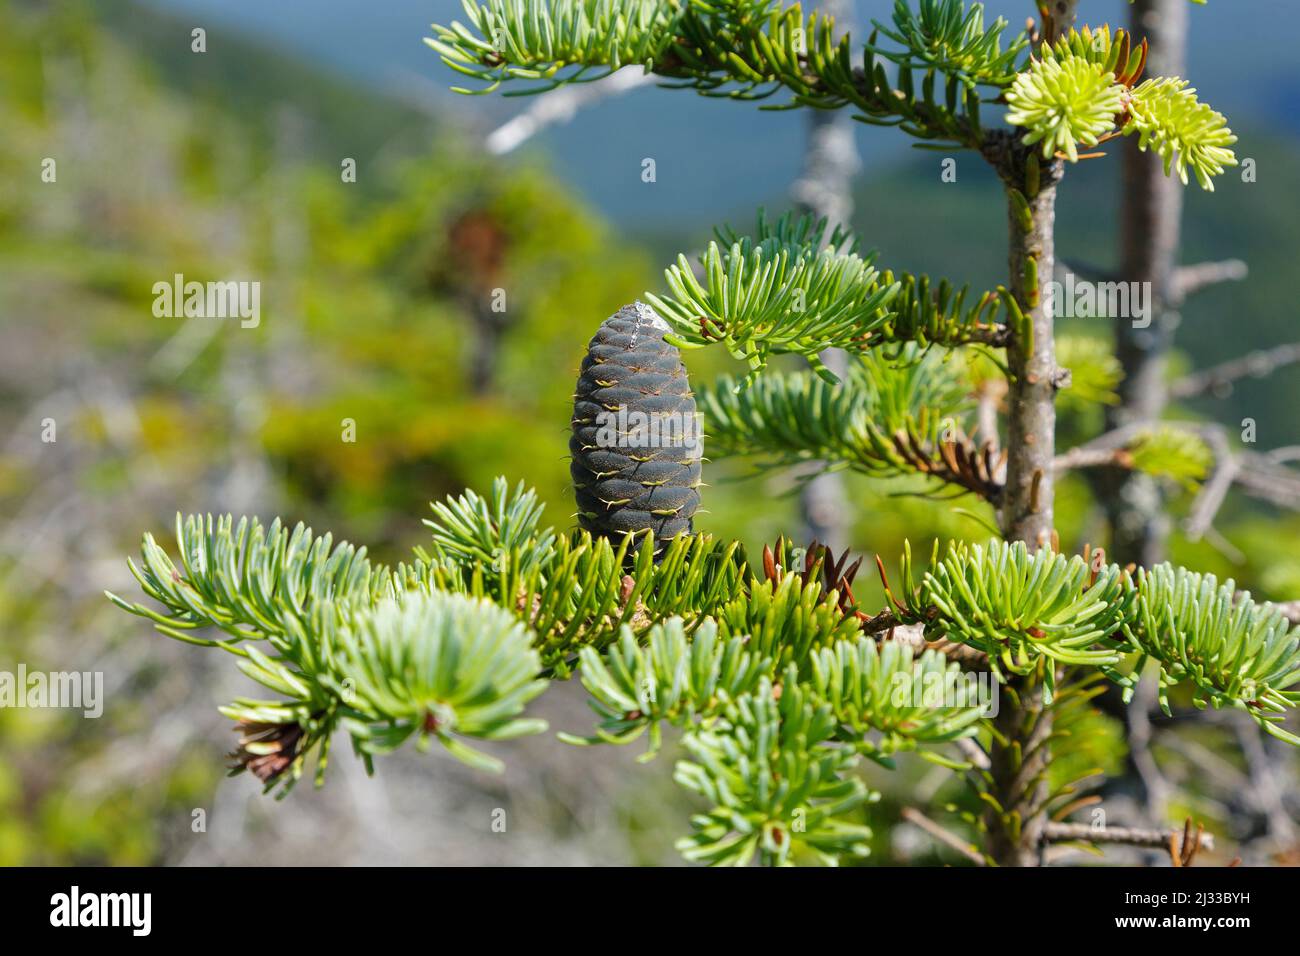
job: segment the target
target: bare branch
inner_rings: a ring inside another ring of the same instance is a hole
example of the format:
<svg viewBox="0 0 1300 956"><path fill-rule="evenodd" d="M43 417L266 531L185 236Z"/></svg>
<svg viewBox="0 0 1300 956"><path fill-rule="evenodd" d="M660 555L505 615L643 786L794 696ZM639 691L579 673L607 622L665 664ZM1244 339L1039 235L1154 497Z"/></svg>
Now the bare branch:
<svg viewBox="0 0 1300 956"><path fill-rule="evenodd" d="M1000 450L1000 438L998 428L998 411L1007 393L1006 381L1001 379L990 379L980 384L976 394L977 399L976 432L982 445L987 447L992 458L997 458ZM1005 483L1004 468L999 468L992 478L999 483Z"/></svg>
<svg viewBox="0 0 1300 956"><path fill-rule="evenodd" d="M974 845L953 834L915 808L905 806L901 812L903 818L926 832L940 842L956 851L978 866L986 866L986 861Z"/></svg>
<svg viewBox="0 0 1300 956"><path fill-rule="evenodd" d="M1183 529L1191 541L1199 540L1208 531L1240 469L1240 462L1231 452L1222 428L1206 429L1203 436L1215 454L1216 463L1212 473L1194 502Z"/></svg>
<svg viewBox="0 0 1300 956"><path fill-rule="evenodd" d="M516 149L529 139L551 126L570 122L579 110L591 106L600 101L655 82L655 75L631 69L623 69L596 83L568 85L553 91L547 96L535 98L530 106L490 133L485 140L486 149L493 155L504 155Z"/></svg>
<svg viewBox="0 0 1300 956"><path fill-rule="evenodd" d="M1300 601L1290 601L1292 602L1276 603L1273 606L1280 611L1287 620L1294 625L1300 625Z"/></svg>
<svg viewBox="0 0 1300 956"><path fill-rule="evenodd" d="M1289 343L1251 353L1190 374L1171 385L1168 393L1175 399L1187 399L1210 393L1219 398L1230 394L1234 382L1247 378L1262 378L1288 365L1300 363L1300 343Z"/></svg>
<svg viewBox="0 0 1300 956"><path fill-rule="evenodd" d="M983 770L989 769L991 763L987 753L974 738L957 738L956 745L962 753L963 757L978 769Z"/></svg>
<svg viewBox="0 0 1300 956"><path fill-rule="evenodd" d="M1053 469L1058 473L1074 469L1113 466L1132 468L1132 460L1126 449L1141 434L1151 427L1140 422L1115 428L1088 442L1070 449L1054 458Z"/></svg>
<svg viewBox="0 0 1300 956"><path fill-rule="evenodd" d="M1175 732L1162 735L1161 745L1183 757L1198 776L1216 785L1223 791L1233 794L1243 794L1250 786L1249 779L1238 767L1205 744ZM1229 722L1206 719L1206 723L1216 722L1226 724L1235 730L1236 720L1234 716Z"/></svg>
<svg viewBox="0 0 1300 956"><path fill-rule="evenodd" d="M1226 536L1215 527L1211 526L1205 532L1204 539L1210 545L1229 563L1236 566L1244 565L1247 560L1247 555L1233 544Z"/></svg>
<svg viewBox="0 0 1300 956"><path fill-rule="evenodd" d="M1251 801L1265 817L1270 835L1279 846L1288 847L1295 845L1297 833L1296 827L1289 815L1284 802L1282 784L1265 748L1265 741L1258 726L1241 714L1235 723L1235 730L1247 763L1251 784L1248 791Z"/></svg>
<svg viewBox="0 0 1300 956"><path fill-rule="evenodd" d="M1158 700L1158 683L1153 680L1143 680L1138 683L1134 696L1126 708L1126 726L1130 759L1141 780L1145 794L1145 807L1147 822L1156 822L1165 818L1171 788L1161 771L1151 748L1152 736L1151 712Z"/></svg>
<svg viewBox="0 0 1300 956"><path fill-rule="evenodd" d="M1277 463L1283 463L1289 461L1300 460L1300 446L1283 446L1267 452L1266 456L1270 462Z"/></svg>
<svg viewBox="0 0 1300 956"><path fill-rule="evenodd" d="M1223 503L1229 489L1235 484L1250 496L1288 510L1300 510L1300 474L1275 460L1271 455L1247 451L1233 452L1229 446L1225 430L1217 426L1200 426L1197 431L1214 452L1216 460L1215 468L1194 504L1184 526L1185 534L1194 541L1210 533L1212 523Z"/></svg>
<svg viewBox="0 0 1300 956"><path fill-rule="evenodd" d="M1184 525L1184 530L1191 540L1198 540L1210 533L1211 526L1231 487L1236 486L1250 496L1288 510L1300 510L1300 473L1287 467L1282 463L1294 457L1300 449L1285 448L1269 453L1232 450L1224 427L1211 423L1171 421L1162 425L1183 429L1200 437L1214 452L1215 466L1200 492ZM1136 436L1152 428L1149 424L1136 423L1115 428L1093 440L1056 456L1053 465L1055 471L1112 466L1132 468L1132 461L1126 450Z"/></svg>
<svg viewBox="0 0 1300 956"><path fill-rule="evenodd" d="M981 671L987 670L988 661L985 653L966 644L941 638L933 640L926 639L922 625L901 623L891 611L886 611L863 621L861 625L865 633L883 635L882 639L895 641L911 648L914 656L918 656L926 650L937 650L950 660L960 664L964 670Z"/></svg>
<svg viewBox="0 0 1300 956"><path fill-rule="evenodd" d="M1235 476L1235 483L1249 495L1283 509L1300 510L1300 474L1272 459L1271 455L1252 452L1240 452L1236 455L1242 463Z"/></svg>
<svg viewBox="0 0 1300 956"><path fill-rule="evenodd" d="M1184 828L1152 829L1113 827L1095 827L1089 824L1050 822L1045 825L1043 836L1047 843L1076 842L1161 848L1169 848L1171 839L1182 839ZM1200 849L1214 850L1214 836L1204 832L1200 837Z"/></svg>
<svg viewBox="0 0 1300 956"><path fill-rule="evenodd" d="M1245 262L1237 259L1207 262L1181 267L1175 270L1173 278L1173 294L1175 302L1179 302L1205 288L1223 282L1244 280L1248 274L1248 268Z"/></svg>
<svg viewBox="0 0 1300 956"><path fill-rule="evenodd" d="M1054 471L1059 474L1070 470L1105 467L1113 467L1132 468L1132 456L1125 448L1092 448L1084 446L1079 446L1055 457L1053 464Z"/></svg>

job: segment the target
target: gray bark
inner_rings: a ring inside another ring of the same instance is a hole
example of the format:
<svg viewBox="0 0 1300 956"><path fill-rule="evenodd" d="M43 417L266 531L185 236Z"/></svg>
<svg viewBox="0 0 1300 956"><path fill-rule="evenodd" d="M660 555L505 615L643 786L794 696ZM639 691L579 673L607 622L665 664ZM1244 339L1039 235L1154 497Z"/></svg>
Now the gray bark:
<svg viewBox="0 0 1300 956"><path fill-rule="evenodd" d="M1055 393L1059 382L1048 287L1055 265L1054 231L1056 189L1063 169L1059 161L1038 161L1038 175L1031 174L1031 155L1038 147L1025 148L1018 138L992 136L986 144L985 155L994 165L1008 191L1009 247L1009 286L1026 317L1030 335L1015 334L1006 352L1011 377L1008 395L1007 477L1000 518L1005 539L1025 541L1031 549L1051 546L1054 530ZM1012 679L1004 691L990 752L991 791L1003 811L990 810L986 815L989 857L1000 866L1033 866L1041 863L1047 797L1046 768L1054 712L1044 705L1041 682L1031 675ZM1055 0L1051 5L1056 36L1074 24L1076 0ZM1012 190L1021 192L1029 206L1028 221L1023 218Z"/></svg>
<svg viewBox="0 0 1300 956"><path fill-rule="evenodd" d="M1184 189L1175 179L1165 176L1158 156L1138 151L1136 138L1128 137L1123 145L1123 186L1121 194L1121 279L1149 283L1153 294L1153 318L1148 328L1135 328L1131 320L1117 317L1114 328L1116 351L1124 376L1119 388L1120 403L1108 412L1109 429L1154 421L1162 415L1168 396L1165 380L1166 364L1180 304L1176 275ZM1170 528L1159 487L1154 478L1137 472L1114 472L1102 477L1102 498L1111 530L1111 557L1121 562L1150 566L1163 560ZM1189 11L1186 0L1136 0L1131 11L1130 27L1135 37L1146 36L1150 42L1147 75L1184 75Z"/></svg>
<svg viewBox="0 0 1300 956"><path fill-rule="evenodd" d="M1122 370L1118 404L1107 410L1107 430L1138 427L1160 419L1167 402L1166 363L1178 317L1176 275L1183 200L1182 185L1166 175L1155 153L1141 153L1134 138L1125 138L1122 149L1119 280L1149 283L1152 294L1152 320L1147 328L1136 328L1130 318L1119 316L1114 319L1115 350ZM1159 483L1151 476L1123 468L1099 470L1090 476L1110 528L1110 559L1149 567L1164 560L1171 527ZM1152 689L1144 684L1127 705L1115 688L1098 701L1103 710L1123 720L1129 747L1124 775L1109 785L1110 794L1131 796L1136 817L1144 823L1164 823L1170 791L1150 751ZM1147 75L1184 75L1188 24L1186 0L1136 0L1132 7L1129 26L1135 38L1146 37L1149 43Z"/></svg>
<svg viewBox="0 0 1300 956"><path fill-rule="evenodd" d="M828 230L838 225L848 226L854 211L852 181L860 165L854 138L854 123L846 111L810 110L808 136L801 173L791 188L792 198L801 210L828 221ZM845 516L850 512L842 474L825 472L825 463L817 462L811 466L821 472L808 480L800 493L800 510L804 542L819 541L838 554L849 546ZM842 31L852 11L850 0L828 0L822 6L823 12L835 18ZM823 363L838 376L847 368L847 357L839 350L826 350L821 356Z"/></svg>
<svg viewBox="0 0 1300 956"><path fill-rule="evenodd" d="M1002 509L1002 526L1006 539L1025 541L1032 549L1050 544L1054 523L1055 395L1058 381L1052 316L1049 309L1049 284L1054 266L1055 180L1060 174L1059 163L1045 164L1040 175L1041 186L1036 196L1027 197L1032 218L1027 228L1009 203L1010 247L1009 261L1011 286L1032 330L1032 341L1016 335L1008 348L1008 363L1013 375L1008 394L1007 480ZM1023 176L1008 181L1008 188L1023 188ZM1036 272L1036 281L1031 284L1026 275ZM1018 159L1012 175L1019 172Z"/></svg>

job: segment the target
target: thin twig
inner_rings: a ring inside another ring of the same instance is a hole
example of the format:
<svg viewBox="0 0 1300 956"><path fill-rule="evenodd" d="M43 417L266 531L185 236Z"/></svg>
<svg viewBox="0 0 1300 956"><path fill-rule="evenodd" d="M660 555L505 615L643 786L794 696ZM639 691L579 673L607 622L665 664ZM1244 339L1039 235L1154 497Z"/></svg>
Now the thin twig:
<svg viewBox="0 0 1300 956"><path fill-rule="evenodd" d="M1300 473L1286 467L1273 460L1270 455L1251 452L1239 452L1237 457L1241 460L1241 467L1235 479L1237 485L1249 495L1284 509L1300 509Z"/></svg>
<svg viewBox="0 0 1300 956"><path fill-rule="evenodd" d="M1133 698L1127 706L1126 721L1130 759L1142 782L1145 798L1146 821L1155 822L1164 818L1170 790L1169 784L1161 772L1151 747L1152 731L1150 716L1158 695L1158 683L1152 680L1141 680L1138 685Z"/></svg>
<svg viewBox="0 0 1300 956"><path fill-rule="evenodd" d="M1285 618L1294 625L1300 623L1300 601L1292 601L1275 604L1273 606L1280 611Z"/></svg>
<svg viewBox="0 0 1300 956"><path fill-rule="evenodd" d="M998 408L1005 397L1007 390L1005 381L991 379L980 386L977 392L977 434L983 447L987 447L991 457L996 458L1000 449L1000 438L998 428ZM994 474L994 479L1000 483L1005 481L1005 474Z"/></svg>
<svg viewBox="0 0 1300 956"><path fill-rule="evenodd" d="M1113 467L1131 468L1133 464L1132 455L1124 448L1093 448L1085 446L1078 446L1056 456L1053 462L1053 470L1059 474L1066 471L1105 467Z"/></svg>
<svg viewBox="0 0 1300 956"><path fill-rule="evenodd" d="M1191 540L1198 540L1210 534L1213 522L1231 487L1235 485L1252 497L1288 510L1300 510L1300 473L1283 465L1293 452L1289 447L1272 453L1233 451L1224 428L1218 424L1178 421L1168 421L1160 424L1186 431L1199 437L1210 447L1216 464L1195 502L1185 523L1185 531ZM1133 467L1132 458L1127 449L1138 436L1154 427L1147 423L1135 423L1120 427L1056 456L1053 461L1054 471L1112 466Z"/></svg>
<svg viewBox="0 0 1300 956"><path fill-rule="evenodd" d="M1169 846L1171 838L1180 838L1184 828L1151 829L1119 827L1095 827L1091 824L1050 822L1044 828L1044 841L1051 843L1074 842L1164 848ZM1203 833L1200 839L1200 849L1214 850L1214 838L1210 833Z"/></svg>
<svg viewBox="0 0 1300 956"><path fill-rule="evenodd" d="M990 760L988 754L978 742L971 738L958 738L956 745L966 759L979 770L987 770L990 766Z"/></svg>
<svg viewBox="0 0 1300 956"><path fill-rule="evenodd" d="M1161 745L1182 756L1199 777L1216 784L1225 792L1237 794L1249 788L1250 780L1239 768L1206 745L1177 733L1169 733L1162 736Z"/></svg>
<svg viewBox="0 0 1300 956"><path fill-rule="evenodd" d="M494 130L486 137L485 146L492 155L503 155L516 149L529 139L551 126L569 122L579 110L591 106L600 101L655 82L655 75L631 69L623 69L596 83L570 85L555 90L545 97L536 97L530 106Z"/></svg>
<svg viewBox="0 0 1300 956"><path fill-rule="evenodd" d="M988 661L986 653L963 643L950 641L945 638L929 640L925 637L924 628L921 624L900 624L892 613L887 611L869 620L863 626L868 633L885 633L887 639L910 647L914 655L918 656L926 650L936 650L949 659L961 665L965 670L978 671L987 670ZM882 624L882 619L893 620L893 625Z"/></svg>
<svg viewBox="0 0 1300 956"><path fill-rule="evenodd" d="M1254 804L1265 818L1270 836L1279 847L1287 848L1296 844L1297 831L1284 803L1282 787L1272 761L1266 752L1264 737L1258 725L1244 715L1238 715L1235 730L1247 763L1251 782L1249 790L1250 802Z"/></svg>
<svg viewBox="0 0 1300 956"><path fill-rule="evenodd" d="M986 861L974 845L953 834L914 808L905 806L901 812L903 818L926 832L943 844L953 849L978 866L986 866Z"/></svg>
<svg viewBox="0 0 1300 956"><path fill-rule="evenodd" d="M1151 430L1151 426L1141 423L1134 423L1113 429L1088 442L1070 449L1056 456L1053 461L1053 471L1061 472L1073 469L1122 465L1131 468L1131 457L1126 458L1128 448L1140 435Z"/></svg>
<svg viewBox="0 0 1300 956"><path fill-rule="evenodd" d="M1228 260L1204 262L1178 268L1173 275L1173 290L1174 300L1180 303L1188 297L1209 286L1225 282L1244 280L1248 275L1247 263L1237 259Z"/></svg>
<svg viewBox="0 0 1300 956"><path fill-rule="evenodd" d="M1173 383L1168 390L1172 399L1183 400L1209 393L1222 397L1230 393L1234 382L1248 378L1263 378L1286 366L1300 363L1300 343L1289 343L1256 351L1192 373Z"/></svg>
<svg viewBox="0 0 1300 956"><path fill-rule="evenodd" d="M1223 429L1205 429L1202 437L1210 446L1215 455L1215 465L1210 477L1195 500L1184 526L1185 533L1190 541L1198 541L1208 531L1240 469L1240 463L1237 457L1231 454Z"/></svg>

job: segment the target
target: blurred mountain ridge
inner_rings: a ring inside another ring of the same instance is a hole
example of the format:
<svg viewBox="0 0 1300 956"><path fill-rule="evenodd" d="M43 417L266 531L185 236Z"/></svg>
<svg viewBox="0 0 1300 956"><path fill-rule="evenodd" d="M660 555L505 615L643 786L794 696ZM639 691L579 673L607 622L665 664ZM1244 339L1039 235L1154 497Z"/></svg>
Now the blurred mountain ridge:
<svg viewBox="0 0 1300 956"><path fill-rule="evenodd" d="M543 134L529 148L551 155L556 173L623 229L664 228L674 223L703 226L736 209L747 209L782 191L799 170L804 118L796 113L764 112L753 104L712 101L689 93L647 88L601 103ZM466 79L446 68L422 42L431 23L465 19L460 0L386 0L381 4L352 0L270 3L259 0L133 0L109 5L105 15L129 28L141 17L134 4L146 2L183 25L206 25L212 51L233 31L245 33L337 72L355 87L364 86L414 105L415 109L456 118L482 134L531 101L498 96L466 97L449 92ZM1202 96L1241 125L1250 124L1279 133L1300 134L1300 59L1294 56L1298 35L1291 0L1212 0L1191 10L1190 74ZM869 172L907 154L903 138L865 126L856 138ZM987 23L1002 15L1010 24L1004 36L1018 32L1033 7L1031 0L991 0L985 3ZM1126 24L1129 5L1123 0L1088 0L1083 11L1088 23ZM894 0L856 0L856 23L889 22ZM639 182L640 159L649 156L657 159L658 183L650 189Z"/></svg>

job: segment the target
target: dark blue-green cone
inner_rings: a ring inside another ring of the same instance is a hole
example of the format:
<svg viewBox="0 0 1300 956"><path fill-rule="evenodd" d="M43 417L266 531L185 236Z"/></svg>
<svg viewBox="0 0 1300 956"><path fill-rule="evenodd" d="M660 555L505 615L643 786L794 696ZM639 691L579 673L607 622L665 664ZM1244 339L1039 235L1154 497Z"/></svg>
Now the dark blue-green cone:
<svg viewBox="0 0 1300 956"><path fill-rule="evenodd" d="M618 542L625 534L652 531L658 548L661 542L692 531L692 518L698 506L703 445L696 406L679 350L662 338L670 328L648 305L638 302L622 308L602 324L590 342L577 384L571 438L571 471L581 528Z"/></svg>

